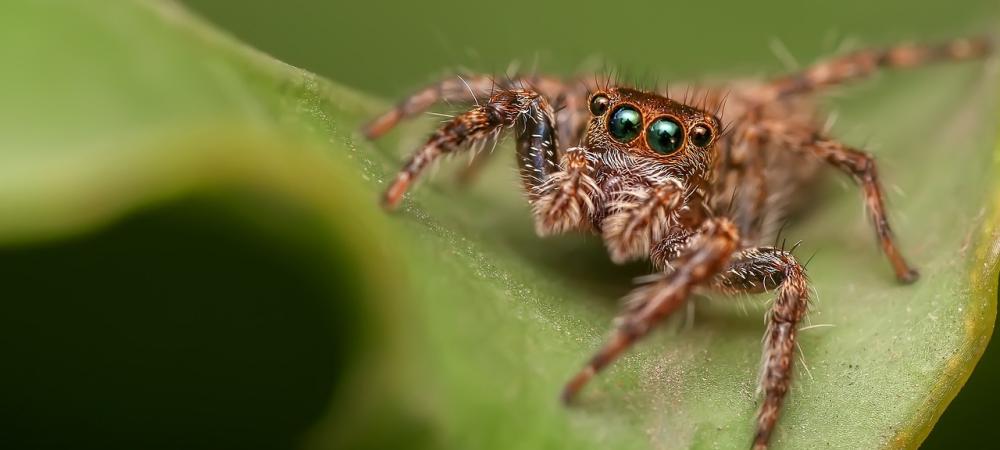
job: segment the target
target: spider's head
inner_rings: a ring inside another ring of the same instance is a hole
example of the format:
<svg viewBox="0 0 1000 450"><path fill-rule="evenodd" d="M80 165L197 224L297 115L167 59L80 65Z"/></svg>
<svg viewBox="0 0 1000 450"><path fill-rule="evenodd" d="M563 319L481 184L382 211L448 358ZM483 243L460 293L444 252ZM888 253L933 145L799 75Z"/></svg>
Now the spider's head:
<svg viewBox="0 0 1000 450"><path fill-rule="evenodd" d="M667 176L684 180L694 177L705 179L714 157L714 147L719 137L721 127L719 119L709 113L656 94L632 89L614 87L593 93L588 101L592 116L585 141L591 150L603 154L606 165L650 178L662 178Z"/></svg>

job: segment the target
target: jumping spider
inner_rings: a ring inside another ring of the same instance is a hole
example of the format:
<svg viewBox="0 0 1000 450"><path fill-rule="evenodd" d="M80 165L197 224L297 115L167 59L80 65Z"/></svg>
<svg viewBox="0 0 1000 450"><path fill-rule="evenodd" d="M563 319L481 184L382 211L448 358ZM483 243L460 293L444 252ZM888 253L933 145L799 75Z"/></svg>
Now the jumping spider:
<svg viewBox="0 0 1000 450"><path fill-rule="evenodd" d="M848 175L862 187L865 204L879 243L900 283L913 283L919 276L899 251L888 222L875 161L871 155L827 136L808 97L822 89L867 77L882 68L906 68L933 62L963 60L985 56L992 46L986 38L958 39L938 45L902 45L880 50L865 50L828 60L791 75L765 81L742 81L715 87L688 87L686 99L697 99L701 108L672 99L668 93L649 92L616 85L606 77L567 80L545 76L525 76L500 80L480 75L447 79L418 92L369 124L363 131L370 140L383 135L403 119L421 113L441 99L477 105L443 124L411 157L384 194L384 206L396 207L411 184L429 165L442 156L495 142L506 128L515 130L518 165L525 192L533 208L537 233L541 236L577 230L600 235L616 264L648 257L658 271L631 292L608 342L566 386L562 398L568 402L595 375L663 319L681 307L697 287L728 294L777 291L768 316L759 386L764 397L757 418L752 448L765 450L790 386L798 325L808 309L810 292L805 269L790 252L764 243L794 206L794 199L816 179L823 162ZM705 105L723 105L725 113L706 111ZM479 104L476 92L489 92L488 100ZM559 143L579 144L567 148Z"/></svg>

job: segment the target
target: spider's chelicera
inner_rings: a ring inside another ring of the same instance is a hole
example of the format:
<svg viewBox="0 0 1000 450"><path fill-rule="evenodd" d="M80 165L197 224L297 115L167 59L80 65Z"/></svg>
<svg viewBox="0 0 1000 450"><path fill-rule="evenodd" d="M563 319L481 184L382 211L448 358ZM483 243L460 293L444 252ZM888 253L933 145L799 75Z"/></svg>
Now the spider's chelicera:
<svg viewBox="0 0 1000 450"><path fill-rule="evenodd" d="M756 450L766 448L790 385L798 327L808 308L810 293L804 267L788 250L765 245L794 205L797 193L807 189L825 163L858 182L878 241L899 282L910 283L919 277L897 248L884 208L882 189L873 156L828 137L818 123L806 97L824 88L867 77L880 68L910 67L931 62L971 59L987 55L991 45L986 38L956 40L933 46L903 45L881 50L864 50L823 62L798 73L766 81L687 89L687 99L696 98L702 109L671 99L668 93L649 92L615 85L609 80L589 77L573 80L542 76L516 77L499 81L485 75L450 78L418 92L369 124L364 131L368 138L378 138L403 119L422 112L441 99L478 105L446 122L411 157L384 194L384 206L395 208L415 178L440 156L482 147L510 128L516 135L517 160L524 188L533 207L537 233L542 236L571 231L600 234L613 261L620 263L648 257L658 271L631 292L611 338L567 384L562 397L568 402L595 375L663 319L683 305L696 288L731 294L776 291L768 316L759 388L763 395L752 445ZM479 103L476 92L490 93L488 101ZM704 105L720 105L725 101L726 109L705 110Z"/></svg>

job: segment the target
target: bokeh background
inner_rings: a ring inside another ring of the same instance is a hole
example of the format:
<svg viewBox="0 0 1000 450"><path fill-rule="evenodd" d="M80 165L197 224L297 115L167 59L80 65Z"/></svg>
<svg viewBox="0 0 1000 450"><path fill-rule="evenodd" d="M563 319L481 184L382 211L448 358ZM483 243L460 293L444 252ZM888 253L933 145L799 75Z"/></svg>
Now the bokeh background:
<svg viewBox="0 0 1000 450"><path fill-rule="evenodd" d="M155 449L295 448L320 441L328 448L434 448L441 436L430 436L421 418L427 411L400 411L383 405L394 392L364 392L365 383L345 378L345 365L378 365L367 358L393 330L379 329L361 302L329 302L400 294L391 267L381 267L383 278L373 284L369 268L345 266L342 261L367 261L366 216L340 234L330 234L316 214L279 196L270 198L253 185L208 195L175 199L68 242L5 246L0 252L0 274L10 298L29 299L7 303L0 319L0 371L0 442L15 448L132 448ZM788 64L774 53L786 51L802 64L843 48L909 39L930 40L1000 28L1000 8L992 1L924 2L901 1L755 2L548 2L513 0L500 3L445 1L404 2L181 0L184 5L241 40L289 64L311 71L380 101L388 101L460 67L500 74L511 67L565 74L616 67L638 79L701 79L778 73ZM921 448L986 448L1000 440L1000 431L989 419L1000 398L994 382L1000 375L1000 353L991 346L967 384ZM360 438L310 438L324 433L322 423L349 422L352 411L330 410L330 402L358 397L373 399L358 406L358 417L387 410L376 428L356 430ZM627 281L642 265L618 269L602 264L603 277ZM367 193L346 187L329 202L346 206ZM597 263L586 256L564 273L584 277ZM432 285L456 285L457 296L476 291L455 280L442 279ZM484 428L485 438L518 440L501 429ZM462 374L462 361L443 358L434 362ZM460 224L484 234L491 224L469 219ZM555 255L579 244L573 241L552 243ZM620 294L594 282L596 293L611 299ZM110 29L142 26L120 24L113 13L105 18ZM483 404L482 409L502 412L509 404ZM355 234L358 242L326 242ZM559 435L532 442L564 443ZM409 369L383 376L394 378L412 375ZM608 318L611 302L594 314ZM477 310L468 321L490 319ZM173 278L152 276L147 265ZM340 216L353 214L349 208L333 208ZM439 337L411 337L419 344ZM434 400L415 403L434 410ZM371 386L396 386L373 379ZM68 33L59 39L88 39ZM399 148L414 142L403 136ZM280 105L291 110L311 105ZM535 245L528 240L504 244ZM565 354L574 362L584 355Z"/></svg>
<svg viewBox="0 0 1000 450"><path fill-rule="evenodd" d="M251 44L283 60L388 99L395 99L441 75L465 68L495 73L518 67L569 74L612 67L643 79L696 79L774 73L786 68L776 42L802 64L850 45L889 43L903 39L926 40L999 29L1000 7L993 1L858 1L700 2L651 0L616 2L508 0L500 3L453 1L400 2L396 3L293 0L280 3L262 1L183 0L186 4ZM991 345L963 391L955 399L922 448L931 449L986 445L1000 441L1000 429L984 419L1000 401L1000 390L993 385L1000 376L1000 351Z"/></svg>

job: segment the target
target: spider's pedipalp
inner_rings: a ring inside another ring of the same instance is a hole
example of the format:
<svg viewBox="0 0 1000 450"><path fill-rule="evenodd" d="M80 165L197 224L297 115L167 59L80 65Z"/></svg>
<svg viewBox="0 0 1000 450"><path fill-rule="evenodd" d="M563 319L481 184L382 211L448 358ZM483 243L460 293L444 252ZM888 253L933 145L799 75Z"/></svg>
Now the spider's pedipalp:
<svg viewBox="0 0 1000 450"><path fill-rule="evenodd" d="M597 209L603 202L603 194L594 179L594 168L591 155L583 147L575 147L566 151L561 160L561 170L553 173L542 183L537 185L529 194L536 220L536 231L538 235L545 236L575 230L589 228Z"/></svg>
<svg viewBox="0 0 1000 450"><path fill-rule="evenodd" d="M635 188L616 193L609 205L611 212L602 222L602 235L612 260L618 263L622 263L649 255L651 245L659 241L668 234L675 220L672 216L677 208L681 205L686 189L676 180L671 179L659 186L651 188Z"/></svg>

